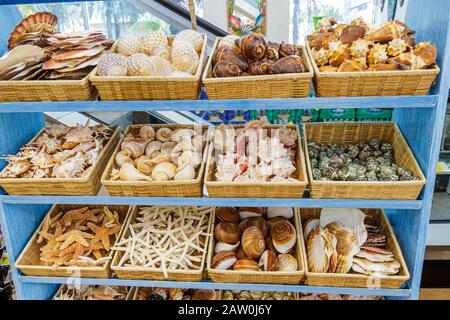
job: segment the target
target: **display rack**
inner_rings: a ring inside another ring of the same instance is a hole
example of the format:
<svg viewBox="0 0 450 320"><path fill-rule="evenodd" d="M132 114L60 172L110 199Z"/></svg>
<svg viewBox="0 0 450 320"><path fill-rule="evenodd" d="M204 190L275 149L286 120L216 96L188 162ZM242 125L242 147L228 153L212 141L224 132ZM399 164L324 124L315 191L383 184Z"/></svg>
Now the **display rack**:
<svg viewBox="0 0 450 320"><path fill-rule="evenodd" d="M406 24L417 31L417 41L432 41L438 48L438 61L441 71L429 96L330 98L279 99L199 101L137 101L0 103L0 154L14 153L40 130L44 124L43 111L150 111L173 110L216 110L220 109L235 110L325 108L339 107L348 108L388 107L394 109L393 117L409 144L427 179L427 183L418 200L413 201L341 199L256 199L190 198L111 197L107 196L80 197L58 196L16 196L0 195L0 221L3 229L12 266L33 233L52 204L64 203L81 204L173 205L200 205L225 206L231 203L237 206L343 207L366 208L384 208L400 244L412 278L400 289L367 289L320 287L301 285L277 285L214 283L209 281L197 282L154 281L109 279L74 279L55 277L37 277L25 276L13 267L11 268L19 299L50 299L61 283L99 284L137 286L145 286L280 291L369 295L384 295L388 298L411 299L418 298L436 171L450 80L450 34L448 18L450 14L450 0L423 1L410 0L405 20ZM0 4L32 3L44 1L33 0L8 1ZM0 30L7 32L4 24L9 22L1 21Z"/></svg>

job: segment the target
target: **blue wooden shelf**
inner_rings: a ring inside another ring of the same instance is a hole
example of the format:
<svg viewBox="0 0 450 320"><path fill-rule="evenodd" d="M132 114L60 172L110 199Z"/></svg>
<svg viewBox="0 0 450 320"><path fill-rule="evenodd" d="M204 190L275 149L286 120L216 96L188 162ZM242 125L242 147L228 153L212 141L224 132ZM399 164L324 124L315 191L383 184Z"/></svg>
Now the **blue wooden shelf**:
<svg viewBox="0 0 450 320"><path fill-rule="evenodd" d="M227 100L166 100L156 101L152 100L126 101L85 101L63 102L16 102L0 103L0 113L23 112L27 113L32 112L66 112L71 111L84 112L103 111L107 112L144 111L166 111L221 110L255 110L278 109L300 109L339 108L435 108L438 96L434 95L427 95L425 96L350 97L311 98L269 99L253 99L249 100L245 99Z"/></svg>

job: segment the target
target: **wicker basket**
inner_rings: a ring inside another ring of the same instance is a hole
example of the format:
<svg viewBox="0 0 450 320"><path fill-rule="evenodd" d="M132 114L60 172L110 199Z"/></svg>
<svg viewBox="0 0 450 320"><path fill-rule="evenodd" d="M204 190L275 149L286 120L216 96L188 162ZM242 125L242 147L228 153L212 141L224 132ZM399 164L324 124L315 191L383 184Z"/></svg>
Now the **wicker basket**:
<svg viewBox="0 0 450 320"><path fill-rule="evenodd" d="M129 300L138 300L139 289L140 291L141 287L140 287L136 287L136 290L135 290L133 295L131 299ZM220 300L220 298L219 298L221 293L219 292L221 291L216 290L216 299L213 300ZM187 287L186 289L188 289Z"/></svg>
<svg viewBox="0 0 450 320"><path fill-rule="evenodd" d="M90 83L89 78L92 72L81 80L36 80L14 81L0 81L0 102L20 102L43 101L71 101L94 100L97 98L97 93L95 89Z"/></svg>
<svg viewBox="0 0 450 320"><path fill-rule="evenodd" d="M97 76L97 67L89 78L97 89L102 100L195 100L199 98L201 75L206 61L207 41L206 34L203 34L203 44L198 67L196 73L191 77L149 77L133 76L115 77ZM170 44L173 40L174 36L168 36ZM110 51L114 52L117 46L117 42Z"/></svg>
<svg viewBox="0 0 450 320"><path fill-rule="evenodd" d="M111 170L115 167L115 155L120 151L121 141L117 146L110 158L102 177L101 182L107 189L112 196L129 196L178 197L200 197L202 194L204 169L205 169L209 143L210 129L206 126L202 126L202 130L208 130L206 145L203 151L203 156L202 163L198 170L196 179L191 180L179 181L169 180L171 181L130 181L110 180ZM174 130L180 128L193 128L193 125L163 124L151 124L155 129L163 127ZM131 125L126 130L124 135L130 133L137 134L143 125Z"/></svg>
<svg viewBox="0 0 450 320"><path fill-rule="evenodd" d="M426 182L425 178L412 152L398 127L395 123L343 122L341 123L317 123L304 125L304 141L306 158L312 198L346 198L416 200ZM307 142L312 141L319 143L355 144L364 141L369 141L373 139L377 139L381 141L391 143L393 147L393 153L396 164L411 171L420 180L414 181L325 181L313 180L312 171Z"/></svg>
<svg viewBox="0 0 450 320"><path fill-rule="evenodd" d="M299 270L292 272L270 271L246 271L224 270L219 270L211 268L212 261L214 254L215 242L215 238L211 236L208 254L207 267L208 274L212 281L222 283L242 283L277 284L298 284L304 282L305 278L305 271L304 258L305 254L302 235L298 209L295 209L295 213L292 220L297 232L297 241L295 250L295 254L298 262ZM215 226L215 214L213 220L213 226Z"/></svg>
<svg viewBox="0 0 450 320"><path fill-rule="evenodd" d="M28 276L41 276L64 277L102 278L109 278L111 274L110 266L113 255L113 250L110 251L109 256L112 258L102 266L83 267L59 266L47 266L43 264L40 259L40 249L46 244L43 242L39 244L36 242L39 236L38 233L41 229L45 220L43 220L16 261L15 267ZM112 210L116 211L119 215L122 226L117 236L116 241L119 239L125 229L126 222L128 221L128 216L133 213L131 207L127 206L116 206L107 206ZM81 208L88 206L90 208L103 208L103 205L53 205L49 212L46 214L53 218L57 214L62 211L66 212L70 210Z"/></svg>
<svg viewBox="0 0 450 320"><path fill-rule="evenodd" d="M137 290L136 287L128 287L128 292L124 300L134 300L135 295ZM55 300L55 297L60 293L64 286L68 286L66 285L61 285L53 297L52 300Z"/></svg>
<svg viewBox="0 0 450 320"><path fill-rule="evenodd" d="M213 100L218 99L243 99L266 98L290 98L307 97L313 77L312 67L307 54L303 47L299 47L302 53L308 72L302 73L297 73L273 75L250 76L221 78L214 78L212 75L212 60L218 45L222 38L217 36L213 49L202 77L202 80L206 88L208 98Z"/></svg>
<svg viewBox="0 0 450 320"><path fill-rule="evenodd" d="M376 277L360 274L347 274L325 273L319 273L309 272L307 263L305 263L306 269L306 283L311 286L353 287L356 288L387 288L396 289L401 287L410 277L408 269L393 230L383 210L375 209L362 209L366 214L372 216L377 224L386 235L386 248L393 252L395 258L401 265L400 270L398 275L380 277ZM321 209L300 209L300 219L304 222L311 218L319 218Z"/></svg>
<svg viewBox="0 0 450 320"><path fill-rule="evenodd" d="M354 72L320 72L318 67L313 58L309 42L305 38L306 47L314 72L314 77L316 96L322 97L345 96L387 96L410 95L427 95L437 75L440 71L439 67L435 65L432 69L414 70L384 71L370 72L372 71Z"/></svg>
<svg viewBox="0 0 450 320"><path fill-rule="evenodd" d="M303 152L299 136L297 145L296 158L297 177L299 181L293 182L220 182L215 179L216 168L214 147L212 141L209 150L208 159L206 164L205 183L209 197L221 197L230 198L234 197L241 198L300 198L302 197L307 185L306 167L304 159ZM280 125L268 125L263 127L269 129L273 129L281 127ZM297 125L289 125L286 127L293 129L298 130ZM236 125L235 128L243 128L243 125Z"/></svg>
<svg viewBox="0 0 450 320"><path fill-rule="evenodd" d="M44 178L40 179L36 178L0 178L0 185L8 194L15 195L96 195L101 187L100 179L103 171L107 163L111 156L115 146L119 140L120 128L116 126L113 134L101 152L90 172L85 178ZM33 143L40 135L44 133L45 129L42 129L32 140Z"/></svg>
<svg viewBox="0 0 450 320"><path fill-rule="evenodd" d="M199 270L176 270L168 271L168 276L166 279L161 268L133 267L119 267L118 264L124 253L121 251L117 251L114 255L112 262L111 268L119 279L143 280L157 280L180 281L193 281L197 282L202 280L204 276L205 263L209 241L208 239L205 239L205 252L203 253L202 260ZM131 212L123 233L121 239L128 237L130 233L129 225L135 222L136 217L139 210L138 207L134 207L133 211ZM209 215L208 230L207 234L211 234L212 222L212 217L214 213L214 207L200 207L199 209L204 211L204 215Z"/></svg>
<svg viewBox="0 0 450 320"><path fill-rule="evenodd" d="M227 290L222 290L218 291L217 299L215 300L224 300L223 297L223 296L224 291L229 291ZM299 293L295 292L293 294L294 299L292 300L299 300Z"/></svg>

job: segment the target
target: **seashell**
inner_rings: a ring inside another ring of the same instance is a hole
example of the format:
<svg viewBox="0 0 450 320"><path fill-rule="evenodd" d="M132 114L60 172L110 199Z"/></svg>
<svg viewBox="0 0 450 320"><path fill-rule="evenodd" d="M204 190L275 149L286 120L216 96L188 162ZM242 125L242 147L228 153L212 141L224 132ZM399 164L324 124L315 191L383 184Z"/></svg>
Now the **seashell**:
<svg viewBox="0 0 450 320"><path fill-rule="evenodd" d="M135 141L123 141L121 145L121 149L122 151L126 151L134 160L144 154L145 148L145 146L141 143L139 143Z"/></svg>
<svg viewBox="0 0 450 320"><path fill-rule="evenodd" d="M338 67L346 60L350 60L351 59L351 55L350 48L346 45L341 44L343 43L337 42L332 42L334 43L330 43L330 48L328 58L329 56L329 63L331 66Z"/></svg>
<svg viewBox="0 0 450 320"><path fill-rule="evenodd" d="M364 39L359 39L355 41L351 44L350 50L351 56L354 58L361 58L365 63L367 55L369 51L369 46L370 42Z"/></svg>
<svg viewBox="0 0 450 320"><path fill-rule="evenodd" d="M212 258L212 262L211 265L213 269L224 270L230 269L236 262L237 261L236 254L232 251L222 251L218 253Z"/></svg>
<svg viewBox="0 0 450 320"><path fill-rule="evenodd" d="M33 45L20 45L15 47L0 58L0 70L5 70L18 64L29 59L40 57L44 55L45 51L41 48L37 46Z"/></svg>
<svg viewBox="0 0 450 320"><path fill-rule="evenodd" d="M196 175L196 173L194 167L191 165L186 165L180 170L177 169L177 172L174 178L174 180L180 181L181 180L190 180L195 179Z"/></svg>
<svg viewBox="0 0 450 320"><path fill-rule="evenodd" d="M133 35L124 35L119 38L117 45L117 53L121 54L125 56L130 56L139 52L140 48L140 43L141 45L139 38Z"/></svg>
<svg viewBox="0 0 450 320"><path fill-rule="evenodd" d="M8 166L8 173L15 177L25 173L31 168L31 164L29 160L26 159L23 159L15 161Z"/></svg>
<svg viewBox="0 0 450 320"><path fill-rule="evenodd" d="M270 61L266 59L264 60L257 60L253 61L249 64L248 73L251 75L265 75L270 73L271 66L272 62L268 62Z"/></svg>
<svg viewBox="0 0 450 320"><path fill-rule="evenodd" d="M308 36L308 40L311 47L311 49L318 50L322 49L323 48L325 50L329 50L329 43L338 41L338 38L332 33L327 32L323 33L319 32Z"/></svg>
<svg viewBox="0 0 450 320"><path fill-rule="evenodd" d="M344 228L339 224L335 222L328 224L326 228L330 233L336 237L337 241L336 250L338 254L343 255L348 255L352 256L359 252L359 247L356 240L355 236L350 229Z"/></svg>
<svg viewBox="0 0 450 320"><path fill-rule="evenodd" d="M411 48L407 45L407 44L405 40L403 39L397 38L399 39L395 39L389 42L387 48L387 53L390 57L394 57L399 55Z"/></svg>
<svg viewBox="0 0 450 320"><path fill-rule="evenodd" d="M272 237L271 239L270 233L265 239L266 248L267 248L275 252L276 253L278 253L276 249L273 244Z"/></svg>
<svg viewBox="0 0 450 320"><path fill-rule="evenodd" d="M364 61L361 59L355 59L351 60L344 60L337 70L337 72L354 72L363 71L366 69L366 65Z"/></svg>
<svg viewBox="0 0 450 320"><path fill-rule="evenodd" d="M250 296L252 300L261 300L262 296L263 298L264 292L260 291L259 291L250 291Z"/></svg>
<svg viewBox="0 0 450 320"><path fill-rule="evenodd" d="M161 162L156 165L153 170L151 176L153 180L158 181L166 181L171 179L175 176L176 170L176 166L173 164L169 162Z"/></svg>
<svg viewBox="0 0 450 320"><path fill-rule="evenodd" d="M238 259L248 258L248 256L244 251L242 247L242 245L238 247L236 251L236 255Z"/></svg>
<svg viewBox="0 0 450 320"><path fill-rule="evenodd" d="M220 222L215 226L214 231L214 235L216 239L220 242L223 242L229 244L235 244L239 242L241 235L237 224L236 223L224 222Z"/></svg>
<svg viewBox="0 0 450 320"><path fill-rule="evenodd" d="M345 227L350 229L354 234L356 238L357 243L360 247L367 239L367 232L364 226L364 220L366 215L361 210L354 208L343 209L337 208L325 208L321 210L320 219L320 226L323 228L327 227L330 223L337 223Z"/></svg>
<svg viewBox="0 0 450 320"><path fill-rule="evenodd" d="M298 269L298 262L296 258L289 254L279 254L277 260L278 258L279 270L281 272L288 272L297 271Z"/></svg>
<svg viewBox="0 0 450 320"><path fill-rule="evenodd" d="M170 154L174 147L175 147L176 143L171 141L167 142L165 142L161 144L160 152L161 151L163 153Z"/></svg>
<svg viewBox="0 0 450 320"><path fill-rule="evenodd" d="M283 217L289 219L290 219L293 217L294 213L292 208L288 208L271 207L267 208L267 218L270 219L276 217Z"/></svg>
<svg viewBox="0 0 450 320"><path fill-rule="evenodd" d="M182 129L178 129L174 131L173 132L171 138L172 141L177 143L182 141L186 139L190 139L189 140L195 135L195 131L191 129L183 128Z"/></svg>
<svg viewBox="0 0 450 320"><path fill-rule="evenodd" d="M312 56L314 60L318 66L323 66L327 64L328 64L328 51L322 48L320 48L320 50L313 49L311 50Z"/></svg>
<svg viewBox="0 0 450 320"><path fill-rule="evenodd" d="M375 272L379 272L389 274L396 274L398 273L401 266L399 262L396 260L388 262L381 262L377 263L371 262L365 259L359 258L354 258L353 262L362 268L367 271Z"/></svg>
<svg viewBox="0 0 450 320"><path fill-rule="evenodd" d="M278 262L277 256L275 252L271 250L265 250L261 256L258 263L259 268L264 271L277 271L279 267Z"/></svg>
<svg viewBox="0 0 450 320"><path fill-rule="evenodd" d="M236 40L235 42L240 49L244 57L251 60L256 59L256 60L261 59L267 54L268 46L263 36L257 33L249 33L243 37Z"/></svg>
<svg viewBox="0 0 450 320"><path fill-rule="evenodd" d="M329 265L329 261L328 256L326 250L326 243L324 238L322 234L320 226L319 226L311 230L306 240L306 244L307 258L308 268L310 272L325 273L327 272Z"/></svg>
<svg viewBox="0 0 450 320"><path fill-rule="evenodd" d="M171 141L172 135L172 130L168 128L159 128L156 132L156 138L158 141L165 142Z"/></svg>
<svg viewBox="0 0 450 320"><path fill-rule="evenodd" d="M342 31L340 35L340 41L344 44L351 46L353 42L364 37L366 31L363 27L355 25L347 25Z"/></svg>
<svg viewBox="0 0 450 320"><path fill-rule="evenodd" d="M218 207L215 209L215 213L218 219L219 219L223 222L238 222L239 220L239 216L238 211L236 208L232 207Z"/></svg>
<svg viewBox="0 0 450 320"><path fill-rule="evenodd" d="M125 56L115 53L106 52L101 56L99 61L97 65L97 76L127 76L127 59Z"/></svg>
<svg viewBox="0 0 450 320"><path fill-rule="evenodd" d="M29 34L38 33L54 33L58 18L53 14L49 12L37 12L36 14L30 15L23 19L22 19L20 23L16 25L13 31L12 31L8 40L8 49L10 50L14 48L24 35Z"/></svg>
<svg viewBox="0 0 450 320"><path fill-rule="evenodd" d="M171 56L172 65L177 69L181 71L190 73L195 74L197 70L199 63L199 57L194 47L190 42L184 41L179 41L176 46L172 47Z"/></svg>
<svg viewBox="0 0 450 320"><path fill-rule="evenodd" d="M253 217L251 218L247 218L243 220L239 223L239 228L241 232L245 231L248 227L254 226L258 227L261 231L264 237L266 237L269 231L269 226L265 219L261 217Z"/></svg>
<svg viewBox="0 0 450 320"><path fill-rule="evenodd" d="M145 175L135 168L135 167L132 163L128 162L125 162L121 167L118 173L110 177L114 180L118 180L119 179L123 181L149 181L153 180L149 177Z"/></svg>
<svg viewBox="0 0 450 320"><path fill-rule="evenodd" d="M253 271L258 271L258 265L254 260L247 258L243 258L245 259L241 259L237 260L233 267L233 270Z"/></svg>
<svg viewBox="0 0 450 320"><path fill-rule="evenodd" d="M134 164L134 163L130 156L131 153L127 150L121 150L116 154L115 159L116 164L120 167L127 162Z"/></svg>
<svg viewBox="0 0 450 320"><path fill-rule="evenodd" d="M328 65L324 66L320 66L319 69L320 72L337 72L338 68L333 66L329 66Z"/></svg>
<svg viewBox="0 0 450 320"><path fill-rule="evenodd" d="M144 139L149 140L151 141L155 139L155 131L153 127L151 126L144 126L140 129L139 134L139 136Z"/></svg>
<svg viewBox="0 0 450 320"><path fill-rule="evenodd" d="M295 246L297 238L296 237L296 232L295 228L290 222L280 221L273 225L271 229L271 235L274 246L278 252L283 253L287 253Z"/></svg>
<svg viewBox="0 0 450 320"><path fill-rule="evenodd" d="M135 162L136 166L137 169L146 175L150 175L152 173L153 167L153 166L149 157L145 155L143 155L138 158L137 158Z"/></svg>
<svg viewBox="0 0 450 320"><path fill-rule="evenodd" d="M213 76L217 78L228 77L238 77L242 75L243 75L243 73L241 69L236 65L232 63L224 61L219 61L214 67L212 71Z"/></svg>
<svg viewBox="0 0 450 320"><path fill-rule="evenodd" d="M252 217L262 217L264 214L264 209L262 208L246 207L243 207L239 208L239 216L241 220Z"/></svg>
<svg viewBox="0 0 450 320"><path fill-rule="evenodd" d="M161 46L154 46L145 50L145 54L146 54L151 57L153 56L162 58L170 62L170 52L168 48L169 47Z"/></svg>
<svg viewBox="0 0 450 320"><path fill-rule="evenodd" d="M271 230L273 226L277 223L281 221L288 222L290 221L286 218L279 216L277 217L275 217L268 220L268 223Z"/></svg>
<svg viewBox="0 0 450 320"><path fill-rule="evenodd" d="M415 70L422 69L426 67L426 63L425 62L421 57L417 55L412 52L407 52L393 58L389 58L387 62L391 64L397 65L401 70Z"/></svg>
<svg viewBox="0 0 450 320"><path fill-rule="evenodd" d="M202 289L199 289L195 290L191 298L191 300L216 300L216 291L214 290Z"/></svg>
<svg viewBox="0 0 450 320"><path fill-rule="evenodd" d="M234 300L234 294L230 291L226 290L228 291L224 291L222 296L222 300Z"/></svg>
<svg viewBox="0 0 450 320"><path fill-rule="evenodd" d="M200 165L202 161L202 157L201 153L194 152L190 151L184 151L181 155L177 157L176 163L179 168L183 168L188 165L192 165L194 168L198 168Z"/></svg>
<svg viewBox="0 0 450 320"><path fill-rule="evenodd" d="M228 35L224 37L223 37L218 44L217 49L221 49L223 47L228 47L233 49L237 51L238 50L240 50L238 46L236 44L236 40L240 39L239 38L239 36L235 35Z"/></svg>
<svg viewBox="0 0 450 320"><path fill-rule="evenodd" d="M217 253L221 252L222 251L236 251L239 246L240 243L238 242L235 244L230 244L222 242L216 242L214 252Z"/></svg>
<svg viewBox="0 0 450 320"><path fill-rule="evenodd" d="M248 63L244 57L236 50L226 46L219 49L214 53L213 58L213 65L215 66L220 62L224 62L231 63L237 66L238 66L241 71L247 71L248 67L249 67Z"/></svg>
<svg viewBox="0 0 450 320"><path fill-rule="evenodd" d="M170 75L173 69L169 62L163 58L154 56L150 57L143 53L138 53L128 57L127 62L128 75L133 76L162 76L162 77Z"/></svg>
<svg viewBox="0 0 450 320"><path fill-rule="evenodd" d="M413 52L414 54L418 56L424 61L426 66L430 66L435 64L436 62L437 54L436 47L429 42L420 42L416 47Z"/></svg>
<svg viewBox="0 0 450 320"><path fill-rule="evenodd" d="M158 155L162 147L162 142L160 141L154 140L156 141L150 141L152 142L148 143L145 149L145 155L151 158L152 159Z"/></svg>
<svg viewBox="0 0 450 320"><path fill-rule="evenodd" d="M192 43L196 52L200 53L202 49L203 43L203 38L202 34L194 30L188 29L187 29L180 32L175 36L173 41L172 46L175 46L180 42L186 41Z"/></svg>
<svg viewBox="0 0 450 320"><path fill-rule="evenodd" d="M311 218L312 219L307 220L304 225L303 232L304 239L306 240L310 232L317 227L320 226L320 220Z"/></svg>
<svg viewBox="0 0 450 320"><path fill-rule="evenodd" d="M388 58L386 48L387 50L387 45L377 44L373 44L369 52L367 57L367 61L369 65L381 63L384 63Z"/></svg>
<svg viewBox="0 0 450 320"><path fill-rule="evenodd" d="M242 243L242 247L245 253L251 258L259 258L265 249L265 243L263 235L260 229L252 225L243 232L241 241Z"/></svg>
<svg viewBox="0 0 450 320"><path fill-rule="evenodd" d="M307 71L304 61L302 58L296 55L290 55L292 56L285 57L280 59L271 65L270 69L270 73L273 74L297 73L302 73Z"/></svg>
<svg viewBox="0 0 450 320"><path fill-rule="evenodd" d="M162 32L153 32L140 38L140 47L139 51L143 53L148 53L146 52L156 46L167 47L168 47L168 40L166 35Z"/></svg>

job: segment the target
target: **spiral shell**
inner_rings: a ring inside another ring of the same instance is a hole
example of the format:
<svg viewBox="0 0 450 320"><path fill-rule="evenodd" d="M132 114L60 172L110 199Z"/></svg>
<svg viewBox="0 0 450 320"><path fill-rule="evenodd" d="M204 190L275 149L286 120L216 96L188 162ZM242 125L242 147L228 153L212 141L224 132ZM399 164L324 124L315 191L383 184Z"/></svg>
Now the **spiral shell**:
<svg viewBox="0 0 450 320"><path fill-rule="evenodd" d="M147 156L143 155L138 158L137 158L135 162L136 166L137 169L146 175L150 175L153 169L153 165L150 162L150 158Z"/></svg>
<svg viewBox="0 0 450 320"><path fill-rule="evenodd" d="M203 43L203 36L198 32L194 30L188 29L180 32L176 35L173 41L172 45L175 46L180 42L185 41L192 43L197 53L201 52L202 47Z"/></svg>
<svg viewBox="0 0 450 320"><path fill-rule="evenodd" d="M242 232L249 227L254 226L258 227L261 231L262 232L264 237L266 237L269 231L269 226L265 219L261 217L252 217L254 218L249 218L242 220L239 224L239 228Z"/></svg>
<svg viewBox="0 0 450 320"><path fill-rule="evenodd" d="M153 47L157 46L168 47L168 40L166 35L162 32L157 31L159 32L153 32L140 38L140 52L147 53L147 51L152 49Z"/></svg>
<svg viewBox="0 0 450 320"><path fill-rule="evenodd" d="M235 41L241 50L244 57L248 59L261 59L265 56L268 49L268 46L263 36L259 34L255 33L251 33Z"/></svg>
<svg viewBox="0 0 450 320"><path fill-rule="evenodd" d="M124 35L119 38L117 45L117 53L127 56L129 56L139 52L140 46L140 41L138 37L131 35Z"/></svg>
<svg viewBox="0 0 450 320"><path fill-rule="evenodd" d="M169 162L162 162L158 164L157 164L153 170L151 176L153 180L158 181L166 181L171 179L175 176L176 170L176 166L173 164Z"/></svg>
<svg viewBox="0 0 450 320"><path fill-rule="evenodd" d="M262 271L276 271L279 267L277 256L275 252L271 250L265 250L261 256L259 260L258 265Z"/></svg>
<svg viewBox="0 0 450 320"><path fill-rule="evenodd" d="M243 258L245 259L241 259L237 260L233 267L233 270L240 270L253 271L257 271L258 269L258 264L254 261L255 260Z"/></svg>
<svg viewBox="0 0 450 320"><path fill-rule="evenodd" d="M251 226L245 230L242 236L242 247L245 253L251 258L259 258L265 250L265 243L263 235L260 229L254 226Z"/></svg>
<svg viewBox="0 0 450 320"><path fill-rule="evenodd" d="M192 43L185 41L181 41L177 43L177 45L172 47L171 56L172 64L176 69L193 74L195 74L197 70L199 63L199 57Z"/></svg>
<svg viewBox="0 0 450 320"><path fill-rule="evenodd" d="M235 244L239 242L240 238L240 232L237 224L228 222L220 222L215 226L214 233L216 240L229 244Z"/></svg>
<svg viewBox="0 0 450 320"><path fill-rule="evenodd" d="M296 232L295 228L290 222L280 221L274 225L271 229L271 235L273 243L278 252L282 253L286 253L290 251L295 245L296 241Z"/></svg>
<svg viewBox="0 0 450 320"><path fill-rule="evenodd" d="M108 53L103 54L100 59L97 66L97 72L98 76L126 76L127 72L127 58L122 55L115 53Z"/></svg>
<svg viewBox="0 0 450 320"><path fill-rule="evenodd" d="M155 138L155 131L153 127L148 125L146 125L141 128L139 132L139 136L142 138L150 140L154 140Z"/></svg>
<svg viewBox="0 0 450 320"><path fill-rule="evenodd" d="M237 209L233 207L217 207L215 211L216 216L222 221L225 222L237 222L239 221L239 217Z"/></svg>
<svg viewBox="0 0 450 320"><path fill-rule="evenodd" d="M235 264L237 260L236 255L234 252L230 251L222 251L218 253L212 258L212 262L211 265L213 269L224 270L226 270L230 268Z"/></svg>

